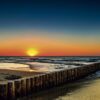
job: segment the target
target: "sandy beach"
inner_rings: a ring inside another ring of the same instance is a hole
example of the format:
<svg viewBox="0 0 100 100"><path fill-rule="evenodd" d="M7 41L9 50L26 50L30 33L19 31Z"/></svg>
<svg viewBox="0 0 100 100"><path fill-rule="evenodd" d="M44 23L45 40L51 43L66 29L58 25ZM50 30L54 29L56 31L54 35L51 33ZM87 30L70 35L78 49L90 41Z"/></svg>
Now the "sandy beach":
<svg viewBox="0 0 100 100"><path fill-rule="evenodd" d="M19 100L29 100L27 99L32 100L35 98L35 100L40 100L41 97L41 100L100 100L100 78L99 80L100 75L99 72L95 74L86 78L73 83L63 85L59 87L54 88L49 90L43 91L45 92L38 93L34 95L34 94L29 96L29 97L22 98Z"/></svg>

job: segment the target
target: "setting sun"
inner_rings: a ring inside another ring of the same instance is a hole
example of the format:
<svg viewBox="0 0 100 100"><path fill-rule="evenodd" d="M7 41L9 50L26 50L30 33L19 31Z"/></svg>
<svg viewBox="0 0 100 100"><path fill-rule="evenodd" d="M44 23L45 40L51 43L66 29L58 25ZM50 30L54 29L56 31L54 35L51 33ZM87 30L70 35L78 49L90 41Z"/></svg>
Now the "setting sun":
<svg viewBox="0 0 100 100"><path fill-rule="evenodd" d="M33 48L29 48L27 51L27 55L30 56L35 56L39 53L38 50L37 50Z"/></svg>

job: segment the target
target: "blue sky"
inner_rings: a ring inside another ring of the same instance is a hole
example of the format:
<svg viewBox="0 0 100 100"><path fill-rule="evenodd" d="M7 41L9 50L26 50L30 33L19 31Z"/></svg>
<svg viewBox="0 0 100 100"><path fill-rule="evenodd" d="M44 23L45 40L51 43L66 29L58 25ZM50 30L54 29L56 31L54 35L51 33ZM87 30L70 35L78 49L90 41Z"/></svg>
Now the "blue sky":
<svg viewBox="0 0 100 100"><path fill-rule="evenodd" d="M68 44L67 38L68 40L69 36L74 41L79 40L80 44L85 43L85 42L89 45L95 44L98 51L95 50L94 54L100 51L100 49L98 46L100 43L100 1L98 0L8 0L3 0L1 1L0 2L0 39L3 39L3 43L10 37L16 36L19 35L19 37L23 35L22 40L24 37L24 35L32 35L34 38L37 34L38 32L38 37L45 36L46 35L48 39L54 37L58 37L53 39L60 41L61 38L62 44ZM72 44L70 40L70 45L72 45ZM84 48L86 47L83 44ZM32 39L30 36L30 40ZM12 43L10 42L8 41L8 43ZM77 42L76 44L73 45L77 45ZM64 46L63 49L65 49Z"/></svg>
<svg viewBox="0 0 100 100"><path fill-rule="evenodd" d="M56 31L64 30L62 31L73 30L77 31L86 30L99 30L100 22L100 4L99 0L11 0L3 2L1 0L0 3L0 28L3 29L8 29L13 27L16 28L31 28L53 30L58 30Z"/></svg>

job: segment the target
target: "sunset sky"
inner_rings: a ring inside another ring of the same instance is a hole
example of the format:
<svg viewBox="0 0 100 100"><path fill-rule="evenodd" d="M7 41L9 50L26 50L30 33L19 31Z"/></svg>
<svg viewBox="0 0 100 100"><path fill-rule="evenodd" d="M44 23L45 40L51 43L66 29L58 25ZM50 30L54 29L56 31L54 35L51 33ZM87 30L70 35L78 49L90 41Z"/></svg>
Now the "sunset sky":
<svg viewBox="0 0 100 100"><path fill-rule="evenodd" d="M8 0L10 1L8 1L4 0L0 1L0 56L27 56L26 52L29 48L33 48L37 50L39 52L37 56L100 56L100 4L99 0Z"/></svg>

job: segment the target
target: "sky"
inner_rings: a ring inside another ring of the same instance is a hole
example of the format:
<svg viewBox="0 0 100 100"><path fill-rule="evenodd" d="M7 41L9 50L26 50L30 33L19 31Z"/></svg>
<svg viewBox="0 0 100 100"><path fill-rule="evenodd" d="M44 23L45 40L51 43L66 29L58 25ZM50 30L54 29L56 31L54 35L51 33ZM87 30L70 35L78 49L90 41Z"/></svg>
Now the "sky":
<svg viewBox="0 0 100 100"><path fill-rule="evenodd" d="M8 0L1 0L0 3L0 56L27 56L26 51L30 48L34 48L40 53L36 56L100 56L100 1L98 0Z"/></svg>

